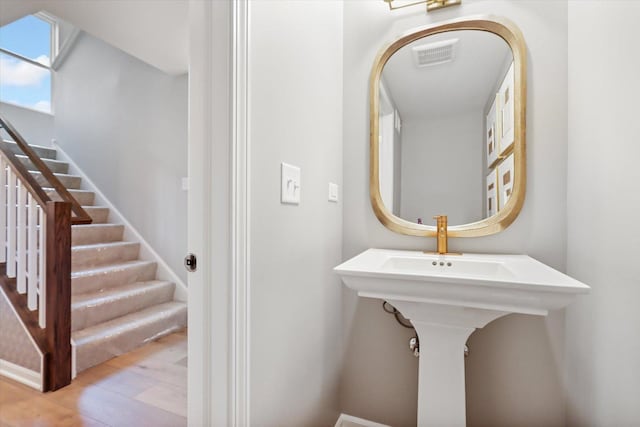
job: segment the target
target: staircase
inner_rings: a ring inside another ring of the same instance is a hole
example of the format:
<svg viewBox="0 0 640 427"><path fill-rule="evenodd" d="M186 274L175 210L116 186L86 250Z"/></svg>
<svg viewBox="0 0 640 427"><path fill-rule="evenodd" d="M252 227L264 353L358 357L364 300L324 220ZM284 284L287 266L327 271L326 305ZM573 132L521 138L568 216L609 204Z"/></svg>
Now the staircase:
<svg viewBox="0 0 640 427"><path fill-rule="evenodd" d="M109 222L109 208L94 205L94 192L80 189L82 178L68 174L69 164L56 160L56 149L44 147L30 146L92 218L92 224L72 225L71 276L71 320L72 368L74 375L82 371L187 326L187 307L184 302L174 301L175 283L156 279L156 262L139 259L140 243L123 241L124 225ZM14 143L4 141L53 200L60 200L56 191L48 187L48 182L27 157L22 155L20 148Z"/></svg>

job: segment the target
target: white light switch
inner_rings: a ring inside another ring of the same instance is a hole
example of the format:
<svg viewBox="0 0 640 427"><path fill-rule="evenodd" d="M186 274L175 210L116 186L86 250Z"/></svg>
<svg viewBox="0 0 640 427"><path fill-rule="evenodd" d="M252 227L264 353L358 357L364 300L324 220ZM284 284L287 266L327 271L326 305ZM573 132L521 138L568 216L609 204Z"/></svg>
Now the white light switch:
<svg viewBox="0 0 640 427"><path fill-rule="evenodd" d="M328 200L332 202L338 202L339 197L338 196L338 185L330 182L328 188Z"/></svg>
<svg viewBox="0 0 640 427"><path fill-rule="evenodd" d="M300 168L282 162L281 167L281 203L292 204L299 204L300 202L301 185L300 174Z"/></svg>
<svg viewBox="0 0 640 427"><path fill-rule="evenodd" d="M189 179L188 177L185 177L181 178L181 189L184 191L188 191L189 189Z"/></svg>

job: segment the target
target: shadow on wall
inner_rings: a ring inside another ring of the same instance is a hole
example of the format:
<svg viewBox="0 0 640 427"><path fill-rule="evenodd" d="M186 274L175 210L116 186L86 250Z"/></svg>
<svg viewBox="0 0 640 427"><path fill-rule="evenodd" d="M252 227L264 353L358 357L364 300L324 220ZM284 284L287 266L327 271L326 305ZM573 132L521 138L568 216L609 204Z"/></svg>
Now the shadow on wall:
<svg viewBox="0 0 640 427"><path fill-rule="evenodd" d="M341 391L341 402L345 413L377 422L397 426L415 426L417 421L417 399L411 398L417 394L418 384L417 370L418 360L409 349L409 339L416 335L414 330L405 328L398 324L392 314L382 312L382 301L368 298L359 298L352 290L344 289L344 300L354 299L355 309L353 313L353 322L345 322L350 325L350 329L345 330L346 344L345 362L342 375L343 387ZM378 401L385 401L385 406L371 404ZM379 366L385 366L385 370L380 370Z"/></svg>
<svg viewBox="0 0 640 427"><path fill-rule="evenodd" d="M474 332L468 340L469 356L465 359L467 396L467 418L469 427L557 426L563 427L564 409L557 406L557 400L563 398L556 391L563 388L562 380L563 376L562 340L552 340L554 330L561 329L564 323L564 311L558 311L550 314L547 318L516 314L505 316ZM543 384L530 387L522 387L521 384ZM509 336L508 343L504 338L505 334ZM479 388L484 389L482 393L476 392Z"/></svg>

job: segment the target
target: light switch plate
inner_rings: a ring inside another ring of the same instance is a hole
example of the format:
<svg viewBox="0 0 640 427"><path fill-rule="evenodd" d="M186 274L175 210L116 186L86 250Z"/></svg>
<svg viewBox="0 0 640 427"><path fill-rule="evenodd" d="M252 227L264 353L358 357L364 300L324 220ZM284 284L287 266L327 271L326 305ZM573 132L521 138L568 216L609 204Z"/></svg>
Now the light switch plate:
<svg viewBox="0 0 640 427"><path fill-rule="evenodd" d="M301 189L300 168L286 163L281 163L281 203L290 204L300 204L300 199Z"/></svg>
<svg viewBox="0 0 640 427"><path fill-rule="evenodd" d="M328 188L328 200L332 202L338 202L339 198L338 194L339 188L337 184L333 183L330 182Z"/></svg>
<svg viewBox="0 0 640 427"><path fill-rule="evenodd" d="M189 179L188 177L185 177L181 178L181 189L184 191L188 191L189 189L189 183L190 185Z"/></svg>

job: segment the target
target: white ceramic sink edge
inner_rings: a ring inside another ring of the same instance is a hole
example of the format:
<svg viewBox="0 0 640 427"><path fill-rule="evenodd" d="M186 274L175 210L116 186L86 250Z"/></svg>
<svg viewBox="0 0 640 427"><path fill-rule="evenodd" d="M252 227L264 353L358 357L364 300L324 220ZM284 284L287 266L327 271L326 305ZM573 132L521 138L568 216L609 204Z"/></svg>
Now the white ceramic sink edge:
<svg viewBox="0 0 640 427"><path fill-rule="evenodd" d="M409 280L442 283L470 284L478 286L505 287L511 289L527 289L537 291L564 292L575 294L585 294L590 292L589 286L527 255L515 254L481 254L467 253L460 255L441 255L405 250L394 250L371 248L333 268L340 276L359 276Z"/></svg>
<svg viewBox="0 0 640 427"><path fill-rule="evenodd" d="M590 288L584 284L526 255L470 254L442 256L415 251L376 249L368 249L333 269L341 276L346 286L358 292L360 296L387 300L434 304L537 315L546 315L548 311L565 307L579 294L587 294Z"/></svg>

